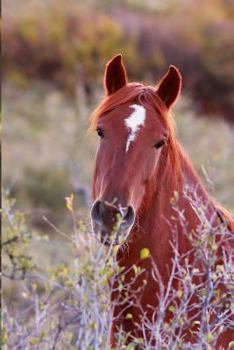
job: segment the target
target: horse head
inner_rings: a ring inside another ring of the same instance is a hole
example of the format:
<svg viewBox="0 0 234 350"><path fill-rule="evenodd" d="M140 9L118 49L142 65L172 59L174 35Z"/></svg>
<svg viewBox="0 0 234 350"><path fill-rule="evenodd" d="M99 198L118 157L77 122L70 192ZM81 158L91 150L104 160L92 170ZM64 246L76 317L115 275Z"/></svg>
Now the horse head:
<svg viewBox="0 0 234 350"><path fill-rule="evenodd" d="M177 68L172 65L157 87L147 86L137 83L128 83L126 70L123 64L121 55L117 55L107 64L104 79L104 86L107 96L95 114L93 123L100 139L97 153L93 184L94 203L91 212L93 230L105 244L120 244L120 240L126 240L143 207L145 208L158 182L156 174L161 172L162 163L167 161L174 138L170 119L168 115L169 110L179 95L181 87L181 77ZM111 235L115 231L114 241Z"/></svg>

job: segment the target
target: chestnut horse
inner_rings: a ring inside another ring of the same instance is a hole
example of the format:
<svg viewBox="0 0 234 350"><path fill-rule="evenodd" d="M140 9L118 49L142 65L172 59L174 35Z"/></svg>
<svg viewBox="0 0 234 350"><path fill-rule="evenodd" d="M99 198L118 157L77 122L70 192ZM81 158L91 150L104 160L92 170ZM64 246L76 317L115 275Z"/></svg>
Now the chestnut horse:
<svg viewBox="0 0 234 350"><path fill-rule="evenodd" d="M126 270L122 289L115 282L111 297L113 305L113 319L110 337L110 346L117 347L116 336L120 329L127 333L126 344L137 338L148 339L152 336L152 326L145 333L141 326L146 318L152 322L157 316L157 309L159 302L160 283L166 287L170 284L172 289L179 288L178 281L170 281L173 265L174 250L172 245L173 235L173 219L177 224L179 254L185 256L191 249L191 243L184 231L184 223L186 223L186 232L196 232L201 223L193 204L185 194L184 190L188 185L200 203L204 203L204 214L208 222L215 226L219 220L228 222L229 233L233 226L230 215L220 208L205 190L190 162L176 138L173 120L170 110L180 94L182 81L179 70L172 65L156 87L146 86L139 83L128 83L126 71L120 54L107 63L104 79L106 97L94 112L91 119L91 128L96 129L100 138L93 181L93 194L94 202L91 212L93 231L105 245L120 245L117 254L118 265ZM224 329L216 341L216 349L227 349L233 333L228 329ZM191 344L195 341L193 335L185 331L180 337ZM141 268L142 274L131 284L133 277L132 267ZM165 313L165 322L169 320L170 312ZM157 269L159 280L151 270ZM117 226L117 215L122 219ZM128 293L125 292L124 285L128 286ZM120 237L124 238L124 243L120 241ZM157 338L152 344L157 345ZM203 346L198 349L209 349ZM112 234L115 225L115 235ZM145 348L140 345L136 348ZM139 287L144 283L144 288Z"/></svg>

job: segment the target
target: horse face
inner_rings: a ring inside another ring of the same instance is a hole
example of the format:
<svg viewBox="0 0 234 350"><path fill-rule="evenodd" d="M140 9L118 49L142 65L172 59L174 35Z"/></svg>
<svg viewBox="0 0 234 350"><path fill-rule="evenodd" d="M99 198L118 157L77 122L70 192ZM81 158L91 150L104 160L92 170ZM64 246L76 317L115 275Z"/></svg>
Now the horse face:
<svg viewBox="0 0 234 350"><path fill-rule="evenodd" d="M135 221L136 214L147 197L156 185L155 173L162 150L166 147L168 132L157 117L156 111L148 110L141 104L137 103L128 103L113 110L99 119L97 126L97 132L100 138L96 159L93 188L95 202L92 209L91 214L93 229L96 234L100 235L100 240L106 244L110 244L110 234L115 233L114 243L119 244L121 240L126 239Z"/></svg>
<svg viewBox="0 0 234 350"><path fill-rule="evenodd" d="M146 108L139 98L136 102L128 103L122 102L104 115L99 116L97 123L97 132L101 138L97 154L93 185L93 194L95 201L91 213L92 223L94 232L99 235L102 242L120 244L120 237L125 240L134 224L136 215L149 197L157 186L155 172L159 162L160 155L166 147L169 132L162 123L154 108ZM118 90L122 91L127 84L127 73L121 55L117 55L107 63L104 78L104 86L107 96L115 94ZM171 66L157 87L157 97L168 111L179 95L181 87L181 77L177 67ZM114 230L114 239L109 238ZM156 89L154 89L153 98L155 98Z"/></svg>

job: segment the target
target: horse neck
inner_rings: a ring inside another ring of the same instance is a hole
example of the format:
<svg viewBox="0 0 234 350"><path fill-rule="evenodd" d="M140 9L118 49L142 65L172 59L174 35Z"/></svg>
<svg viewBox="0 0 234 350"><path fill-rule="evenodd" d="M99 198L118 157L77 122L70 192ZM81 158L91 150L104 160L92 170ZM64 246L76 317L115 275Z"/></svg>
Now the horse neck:
<svg viewBox="0 0 234 350"><path fill-rule="evenodd" d="M196 172L181 147L178 147L178 165L177 174L174 174L174 169L168 157L165 165L158 166L154 177L156 180L150 184L143 202L144 203L139 213L139 227L146 227L145 232L155 232L152 234L159 236L163 234L165 241L169 242L172 231L171 220L177 217L177 221L180 215L179 213L183 212L189 230L195 229L199 223L199 219L195 208L191 205L192 201L196 201L201 204L205 204L205 216L209 219L211 218L214 212L214 203L204 188ZM178 228L182 225L178 224ZM171 179L173 175L173 181Z"/></svg>
<svg viewBox="0 0 234 350"><path fill-rule="evenodd" d="M146 194L139 210L136 215L136 223L133 228L130 241L128 245L129 249L125 250L119 250L118 256L118 260L124 265L134 264L139 257L139 251L144 247L149 248L160 272L166 281L168 276L166 272L164 275L165 266L171 261L172 253L171 243L173 239L174 228L176 228L178 235L178 243L180 252L188 252L191 248L189 240L184 237L182 225L180 223L180 213L183 212L187 225L188 233L196 229L200 222L197 215L188 199L184 194L184 189L186 185L199 197L201 203L205 203L207 207L205 215L209 218L213 215L215 207L214 203L204 188L199 178L182 149L179 148L178 156L179 164L177 178L170 182L174 169L169 159L161 163L157 168L154 175L154 181L150 181L146 190ZM176 205L173 205L172 200L175 190L178 198Z"/></svg>

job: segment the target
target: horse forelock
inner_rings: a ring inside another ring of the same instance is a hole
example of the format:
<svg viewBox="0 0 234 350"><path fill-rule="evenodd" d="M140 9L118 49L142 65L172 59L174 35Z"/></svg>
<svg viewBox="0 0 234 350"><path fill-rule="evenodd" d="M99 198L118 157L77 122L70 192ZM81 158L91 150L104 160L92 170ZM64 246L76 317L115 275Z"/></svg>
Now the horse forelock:
<svg viewBox="0 0 234 350"><path fill-rule="evenodd" d="M96 126L98 120L102 115L115 108L121 105L129 102L138 101L143 105L149 108L152 108L149 96L154 96L157 101L155 106L160 115L164 115L168 113L168 109L163 103L157 93L155 88L150 86L145 86L139 83L129 83L111 95L104 97L102 101L99 105L94 111L91 115L90 122L90 130L94 130Z"/></svg>

